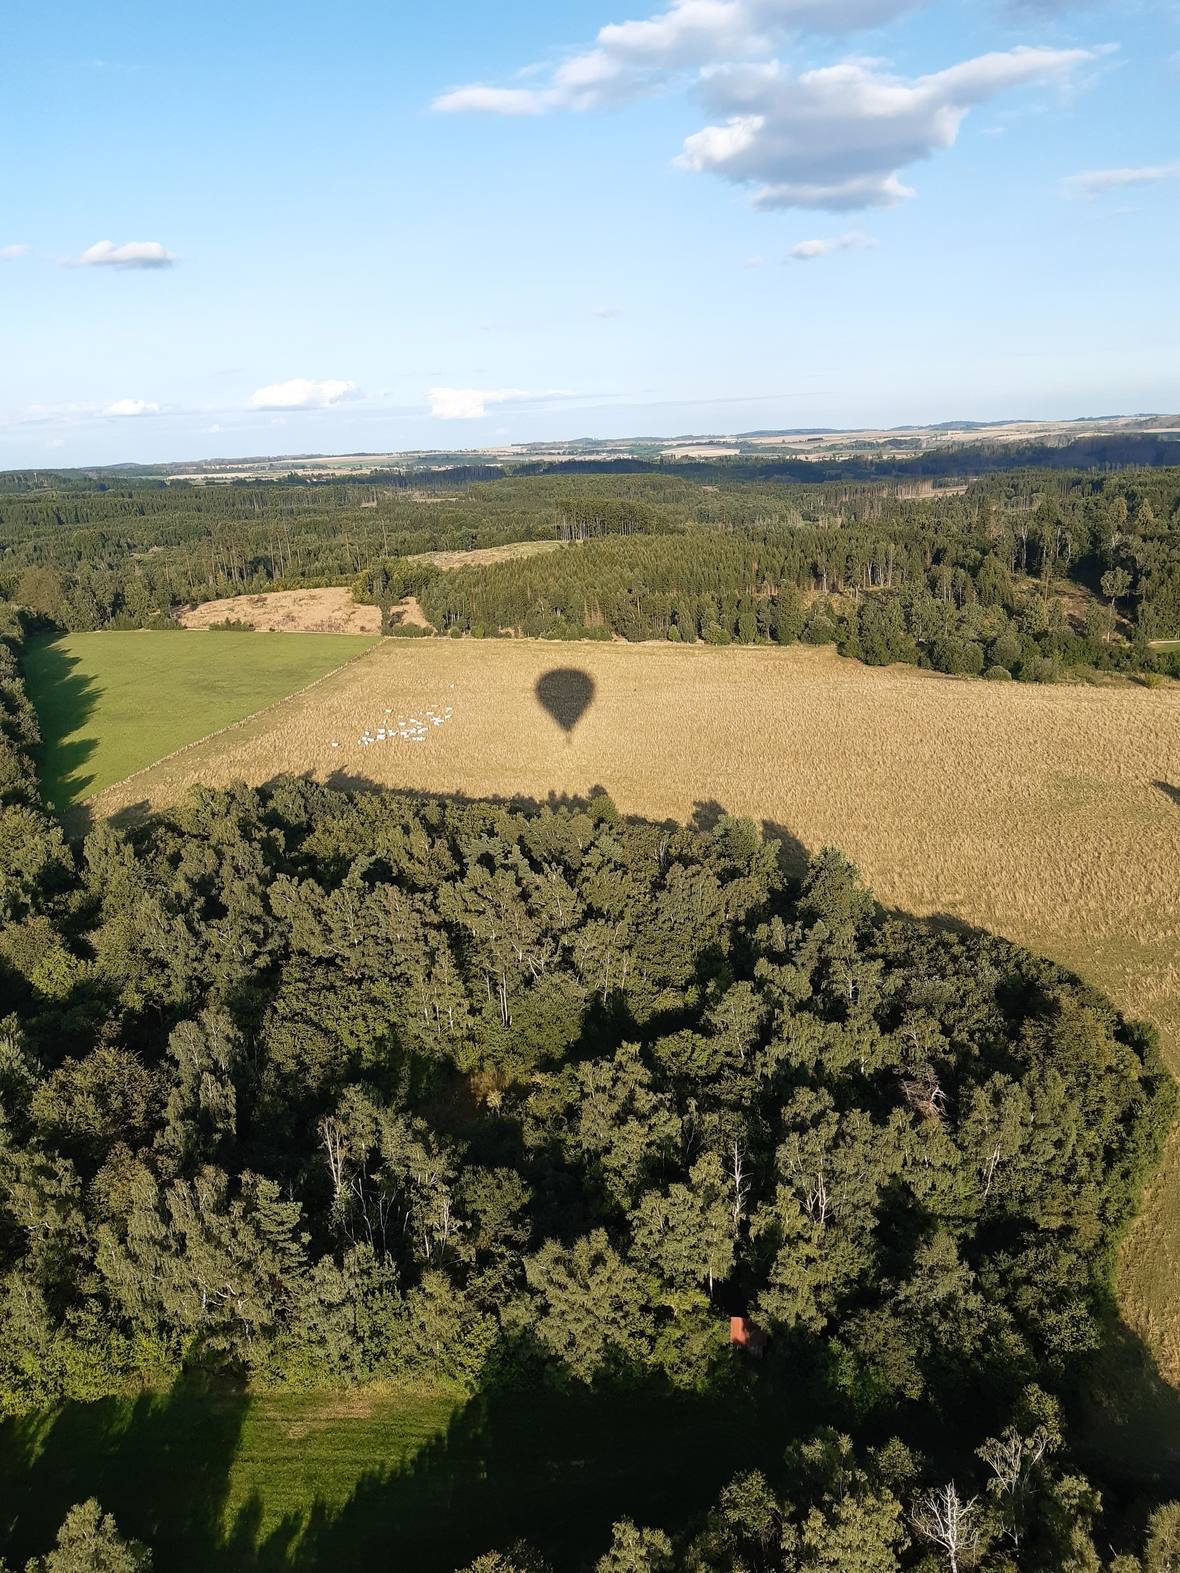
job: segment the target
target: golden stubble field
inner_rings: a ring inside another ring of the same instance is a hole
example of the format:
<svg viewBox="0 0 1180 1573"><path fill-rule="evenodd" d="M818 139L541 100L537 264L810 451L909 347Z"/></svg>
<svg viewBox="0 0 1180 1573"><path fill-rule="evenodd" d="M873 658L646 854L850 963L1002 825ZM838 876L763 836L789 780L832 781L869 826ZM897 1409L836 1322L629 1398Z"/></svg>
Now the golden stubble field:
<svg viewBox="0 0 1180 1573"><path fill-rule="evenodd" d="M1001 685L944 678L910 668L868 669L821 650L390 639L316 688L108 790L88 805L97 816L171 803L193 783L263 782L282 772L308 773L322 780L446 793L539 799L603 786L625 813L683 820L715 805L787 833L810 851L833 842L856 861L884 904L922 915L943 913L1006 935L1072 967L1107 991L1124 1010L1158 1024L1172 1069L1180 1071L1180 688ZM1125 1318L1149 1342L1163 1371L1180 1380L1180 1143L1173 1143L1166 1168L1125 1248L1121 1283ZM541 674L558 667L578 668L594 682L594 699L569 738L538 703L534 690ZM361 743L400 722L411 736Z"/></svg>

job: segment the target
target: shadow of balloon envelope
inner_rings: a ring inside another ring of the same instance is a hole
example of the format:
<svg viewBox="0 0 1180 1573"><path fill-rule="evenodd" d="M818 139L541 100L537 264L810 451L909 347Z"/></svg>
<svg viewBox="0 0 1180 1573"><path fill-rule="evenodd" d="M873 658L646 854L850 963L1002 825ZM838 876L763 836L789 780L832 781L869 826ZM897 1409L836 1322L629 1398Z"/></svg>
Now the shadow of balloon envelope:
<svg viewBox="0 0 1180 1573"><path fill-rule="evenodd" d="M570 668L558 668L545 673L538 680L535 687L536 696L541 706L564 731L568 742L574 729L589 707L595 697L595 683L587 672Z"/></svg>

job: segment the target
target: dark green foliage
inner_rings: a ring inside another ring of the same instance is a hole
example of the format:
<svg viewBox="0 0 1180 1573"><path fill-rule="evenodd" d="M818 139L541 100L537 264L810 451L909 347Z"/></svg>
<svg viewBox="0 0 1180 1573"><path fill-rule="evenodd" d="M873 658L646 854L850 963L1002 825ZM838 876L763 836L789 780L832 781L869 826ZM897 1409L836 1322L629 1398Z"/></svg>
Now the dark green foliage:
<svg viewBox="0 0 1180 1573"><path fill-rule="evenodd" d="M776 1468L737 1477L689 1535L620 1518L610 1547L587 1548L605 1569L881 1573L938 1566L940 1515L955 1508L972 1555L995 1572L1094 1568L1099 1501L1061 1441L1078 1384L1104 1335L1114 1248L1166 1136L1174 1099L1151 1038L1064 971L997 939L939 931L883 915L839 852L821 852L795 886L751 825L722 817L710 831L625 823L607 799L535 812L334 792L290 779L265 790L202 791L130 833L101 826L74 858L54 821L21 795L0 815L0 975L11 1010L0 1023L0 1407L18 1415L65 1397L90 1400L194 1373L294 1388L392 1378L446 1382L475 1395L654 1393L777 1416ZM145 1566L94 1504L82 1505L38 1570ZM891 660L906 634L882 602L855 630L868 659ZM728 1317L748 1312L771 1339L760 1366L727 1349ZM1028 640L1061 638L1049 617L993 641L1025 677ZM1147 1540L1146 1566L1167 1567L1176 1525L1162 1509ZM957 661L983 661L983 641L935 631ZM522 1546L488 1568L536 1567ZM23 737L19 680L5 700ZM800 604L779 594L797 631Z"/></svg>
<svg viewBox="0 0 1180 1573"><path fill-rule="evenodd" d="M807 1358L835 1405L876 1416L916 1400L948 1420L964 1394L999 1423L1006 1398L1037 1372L1060 1372L1095 1345L1111 1249L1162 1138L1171 1098L1150 1042L1064 973L997 940L957 938L882 918L842 857L825 852L794 896L750 826L724 820L709 833L622 824L607 803L537 814L342 795L289 781L264 794L204 792L128 836L106 827L89 840L77 888L55 897L51 927L62 984L25 992L9 1037L2 1196L6 1283L2 1389L9 1408L125 1380L128 1361L227 1365L275 1382L418 1371L476 1380L506 1341L521 1338L561 1379L587 1383L648 1368L690 1387L718 1379L727 1301L737 1294L775 1336L783 1359ZM81 988L89 1004L80 1018L62 1007Z"/></svg>
<svg viewBox="0 0 1180 1573"><path fill-rule="evenodd" d="M34 752L40 740L35 712L26 695L19 665L19 654L29 626L25 611L0 601L0 925L31 917L41 911L48 898L72 880L72 867L59 826L42 808Z"/></svg>
<svg viewBox="0 0 1180 1573"><path fill-rule="evenodd" d="M1180 636L1180 469L1115 471L991 469L981 450L976 481L962 494L907 497L896 481L870 480L859 463L797 475L789 465L547 466L422 472L416 479L382 473L354 483L264 482L202 487L129 480L0 487L0 588L39 617L73 629L162 626L178 603L269 589L351 582L357 598L382 607L387 632L422 637L395 609L406 595L417 595L439 631L484 636L504 630L550 638L657 638L689 643L836 642L842 652L876 665L916 661L966 675L997 665L1028 681L1052 680L1068 667L1154 668L1150 640ZM414 553L552 539L574 544L567 550L443 574ZM1072 578L1094 596L1070 624L1061 615L1055 587Z"/></svg>
<svg viewBox="0 0 1180 1573"><path fill-rule="evenodd" d="M97 1500L90 1499L70 1510L60 1529L54 1549L45 1556L28 1562L25 1573L151 1573L152 1558L147 1548L137 1541L126 1541L120 1535L113 1517L104 1514Z"/></svg>

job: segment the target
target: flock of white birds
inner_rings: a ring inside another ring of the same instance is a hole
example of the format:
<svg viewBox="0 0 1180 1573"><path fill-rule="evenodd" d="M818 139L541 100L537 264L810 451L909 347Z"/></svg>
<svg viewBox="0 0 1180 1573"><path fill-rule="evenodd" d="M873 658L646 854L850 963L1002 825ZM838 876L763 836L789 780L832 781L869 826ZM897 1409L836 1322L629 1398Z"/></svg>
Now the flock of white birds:
<svg viewBox="0 0 1180 1573"><path fill-rule="evenodd" d="M428 706L421 709L421 715L403 715L394 720L394 707L386 707L384 713L386 719L376 726L365 728L358 738L359 745L366 748L376 744L395 741L405 741L415 743L425 742L434 728L444 726L454 715L453 705L436 707ZM332 740L331 747L338 750L342 745L339 740Z"/></svg>

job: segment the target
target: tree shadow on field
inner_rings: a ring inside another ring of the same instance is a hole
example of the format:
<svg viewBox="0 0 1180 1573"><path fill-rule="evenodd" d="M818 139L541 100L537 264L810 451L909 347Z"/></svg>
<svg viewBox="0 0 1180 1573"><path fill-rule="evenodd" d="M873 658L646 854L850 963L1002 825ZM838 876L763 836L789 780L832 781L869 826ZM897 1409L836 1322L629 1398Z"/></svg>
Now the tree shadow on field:
<svg viewBox="0 0 1180 1573"><path fill-rule="evenodd" d="M535 1376L530 1384L492 1379L456 1413L446 1430L400 1468L371 1470L359 1480L347 1503L337 1511L313 1510L292 1564L306 1570L384 1568L412 1573L452 1573L483 1554L523 1538L540 1548L557 1573L581 1573L608 1549L613 1523L625 1516L674 1531L687 1529L737 1471L754 1467L774 1468L788 1439L811 1428L802 1403L793 1412L761 1406L742 1393L696 1394L677 1392L653 1378L587 1388L554 1386Z"/></svg>
<svg viewBox="0 0 1180 1573"><path fill-rule="evenodd" d="M1156 788L1172 801L1176 806L1180 807L1180 786L1170 784L1161 780L1156 780L1153 784Z"/></svg>
<svg viewBox="0 0 1180 1573"><path fill-rule="evenodd" d="M79 658L69 653L61 636L52 636L33 639L24 652L23 673L27 693L37 715L41 743L36 753L43 799L53 810L64 812L83 795L94 776L81 772L98 747L98 738L74 736L90 718L103 691L92 676L80 670Z"/></svg>
<svg viewBox="0 0 1180 1573"><path fill-rule="evenodd" d="M150 1544L157 1569L205 1569L228 1573L240 1566L223 1542L222 1518L248 1400L235 1386L182 1376L168 1392L67 1404L8 1421L0 1431L0 1467L6 1488L0 1513L0 1548L14 1567L48 1550L69 1507L94 1495L123 1531Z"/></svg>
<svg viewBox="0 0 1180 1573"><path fill-rule="evenodd" d="M106 816L96 816L90 803L85 801L75 803L60 814L62 825L68 839L73 842L81 841L101 822L123 831L130 831L146 822L153 814L164 810L147 799L142 799L134 803L128 804Z"/></svg>
<svg viewBox="0 0 1180 1573"><path fill-rule="evenodd" d="M358 1573L376 1567L396 1573L452 1573L485 1552L523 1538L542 1547L558 1573L582 1573L608 1548L613 1523L624 1516L677 1531L688 1528L738 1470L755 1467L773 1470L789 1437L807 1434L816 1422L796 1379L790 1404L747 1383L746 1373L724 1349L719 1381L711 1393L678 1392L650 1375L585 1387L547 1382L531 1359L531 1374L494 1375L456 1409L443 1429L408 1448L393 1407L387 1452L376 1429L365 1434L372 1453L342 1435L339 1456L322 1440L305 1454L297 1426L267 1443L265 1463L289 1502L293 1478L299 1505L279 1515L257 1490L234 1507L232 1476L251 1401L242 1390L183 1377L167 1394L66 1404L50 1412L10 1422L0 1432L0 1459L7 1488L0 1511L0 1550L16 1567L49 1548L69 1507L94 1495L124 1533L150 1545L156 1567L174 1573ZM317 1493L316 1456L332 1466L349 1453L365 1459L342 1502Z"/></svg>

